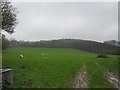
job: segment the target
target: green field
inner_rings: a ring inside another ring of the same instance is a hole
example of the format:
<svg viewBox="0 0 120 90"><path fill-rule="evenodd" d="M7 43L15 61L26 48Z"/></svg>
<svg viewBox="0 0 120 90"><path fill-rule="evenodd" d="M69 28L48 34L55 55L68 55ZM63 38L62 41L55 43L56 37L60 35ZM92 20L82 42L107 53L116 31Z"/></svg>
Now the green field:
<svg viewBox="0 0 120 90"><path fill-rule="evenodd" d="M117 74L118 74L118 58L117 56L109 55L108 54L109 58L96 58L97 54L93 53L85 52L77 50L72 49L60 48L8 48L10 49L3 50L2 61L3 59L3 67L12 67L13 71L14 84L9 87L20 88L28 88L26 87L33 88L68 88L72 87L73 82L78 72L80 72L82 66L86 66L86 68L88 76L88 82L89 88L111 88L113 87L104 76L103 73L107 71L111 71ZM24 58L20 58L19 55L22 54L24 55ZM44 53L44 55L40 55L43 53ZM96 63L100 65L99 66L97 65L96 64Z"/></svg>

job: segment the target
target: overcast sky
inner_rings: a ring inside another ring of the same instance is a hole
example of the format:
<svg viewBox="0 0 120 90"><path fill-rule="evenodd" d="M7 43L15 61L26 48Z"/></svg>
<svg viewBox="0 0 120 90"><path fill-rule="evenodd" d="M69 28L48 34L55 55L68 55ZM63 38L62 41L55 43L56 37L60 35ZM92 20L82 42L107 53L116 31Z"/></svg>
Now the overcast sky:
<svg viewBox="0 0 120 90"><path fill-rule="evenodd" d="M109 3L111 2L16 2L12 4L16 7L17 7L17 11L19 11L18 15L17 13L18 21L19 22L15 29L15 33L11 35L6 35L10 38L14 38L18 40L24 40L28 41L41 40L61 39L65 38L80 39L81 39L97 41L113 40L118 40L118 3L113 2Z"/></svg>

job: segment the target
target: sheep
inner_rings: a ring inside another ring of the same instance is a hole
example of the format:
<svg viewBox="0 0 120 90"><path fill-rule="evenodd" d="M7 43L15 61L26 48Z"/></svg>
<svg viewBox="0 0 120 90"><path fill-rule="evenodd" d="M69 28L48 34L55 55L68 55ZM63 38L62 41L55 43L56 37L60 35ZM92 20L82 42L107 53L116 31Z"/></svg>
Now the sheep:
<svg viewBox="0 0 120 90"><path fill-rule="evenodd" d="M21 54L20 57L21 58L25 57Z"/></svg>
<svg viewBox="0 0 120 90"><path fill-rule="evenodd" d="M42 56L46 55L46 53L41 53Z"/></svg>
<svg viewBox="0 0 120 90"><path fill-rule="evenodd" d="M45 55L43 52L41 55Z"/></svg>

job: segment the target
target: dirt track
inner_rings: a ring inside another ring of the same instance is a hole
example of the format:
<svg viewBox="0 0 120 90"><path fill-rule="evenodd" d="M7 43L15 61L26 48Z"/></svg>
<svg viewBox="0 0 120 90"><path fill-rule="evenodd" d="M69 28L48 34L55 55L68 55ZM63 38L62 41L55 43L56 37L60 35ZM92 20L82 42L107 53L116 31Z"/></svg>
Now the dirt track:
<svg viewBox="0 0 120 90"><path fill-rule="evenodd" d="M119 80L117 75L116 75L112 72L107 72L104 74L105 76L108 80L115 88L119 88L119 90L120 90L120 80Z"/></svg>
<svg viewBox="0 0 120 90"><path fill-rule="evenodd" d="M83 72L79 72L75 79L73 86L73 88L88 88L88 83L87 76L86 67L84 65L82 69Z"/></svg>

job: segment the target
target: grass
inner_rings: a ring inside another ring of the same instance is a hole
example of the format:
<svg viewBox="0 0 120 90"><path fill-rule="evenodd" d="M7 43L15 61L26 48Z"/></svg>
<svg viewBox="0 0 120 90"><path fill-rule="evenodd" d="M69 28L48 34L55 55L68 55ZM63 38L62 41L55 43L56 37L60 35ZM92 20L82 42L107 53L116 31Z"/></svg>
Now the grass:
<svg viewBox="0 0 120 90"><path fill-rule="evenodd" d="M25 48L19 47L21 48L10 48L3 51L3 56L2 54L3 62L3 67L11 67L13 70L14 76L14 84L9 87L20 88L64 88L71 87L73 81L78 71L79 73L80 71L82 66L85 65L86 65L87 70L88 74L88 80L90 89L91 88L111 88L113 87L106 79L102 73L108 70L109 70L117 74L118 74L118 60L117 56L115 56L109 55L109 58L96 58L97 54L93 53L85 52L77 50L72 49L60 48ZM19 58L20 53L24 55L24 58ZM45 55L41 55L41 53L45 53ZM97 63L101 66L97 66L96 64Z"/></svg>

